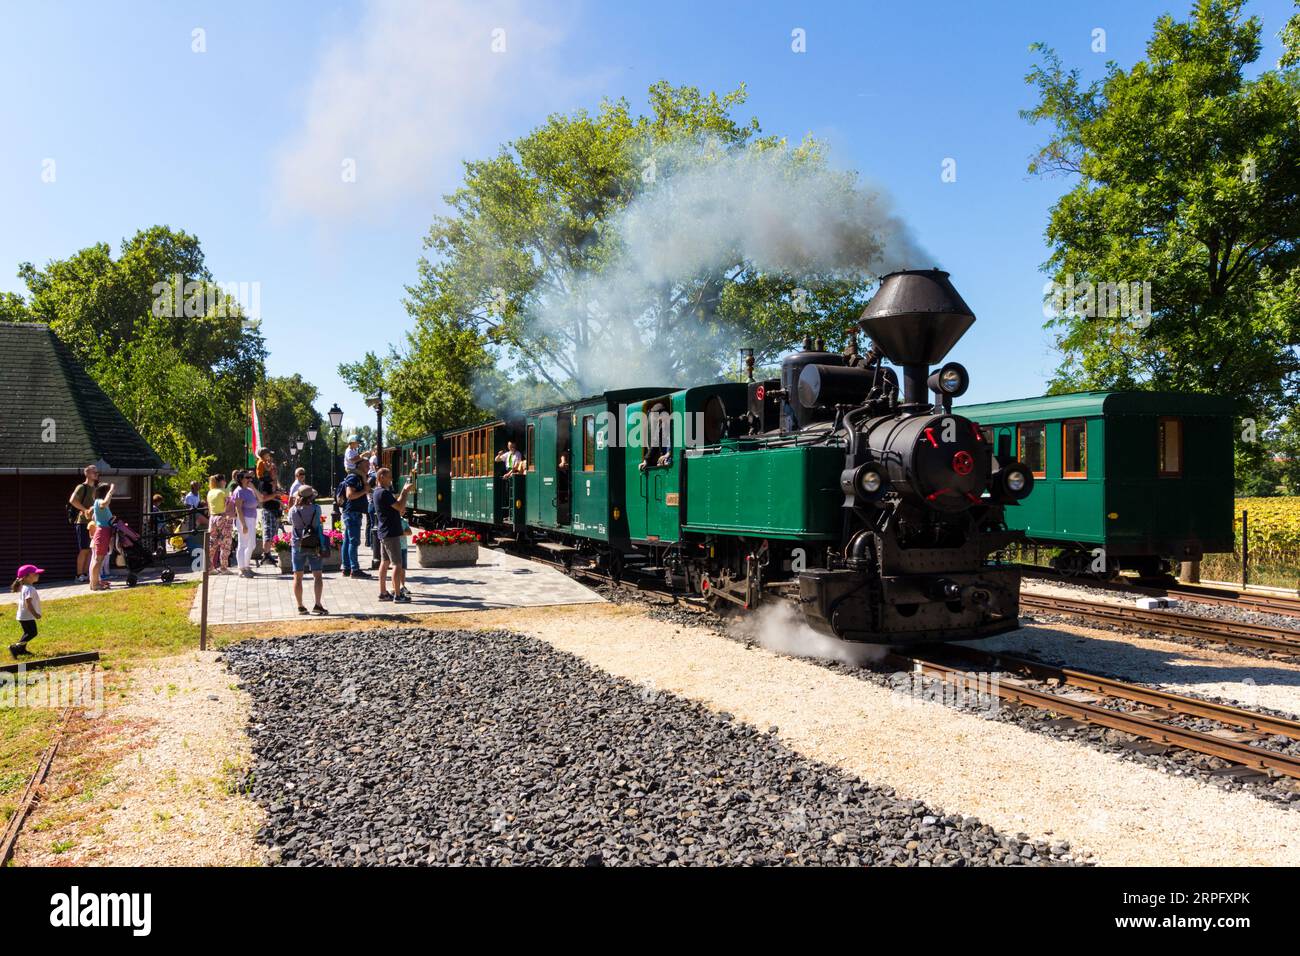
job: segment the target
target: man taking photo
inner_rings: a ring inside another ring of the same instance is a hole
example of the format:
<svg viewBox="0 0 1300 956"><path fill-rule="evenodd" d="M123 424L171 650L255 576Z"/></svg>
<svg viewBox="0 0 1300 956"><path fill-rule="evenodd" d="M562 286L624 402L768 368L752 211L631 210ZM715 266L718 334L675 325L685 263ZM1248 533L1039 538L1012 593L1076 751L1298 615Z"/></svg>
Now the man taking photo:
<svg viewBox="0 0 1300 956"><path fill-rule="evenodd" d="M403 542L402 516L406 509L406 498L414 487L414 472L399 494L395 495L392 490L393 479L391 470L385 467L378 470L373 500L376 517L376 538L381 556L379 567L379 600L408 603L412 600L405 586L405 570L402 562ZM393 571L393 593L387 591L387 575L390 565Z"/></svg>

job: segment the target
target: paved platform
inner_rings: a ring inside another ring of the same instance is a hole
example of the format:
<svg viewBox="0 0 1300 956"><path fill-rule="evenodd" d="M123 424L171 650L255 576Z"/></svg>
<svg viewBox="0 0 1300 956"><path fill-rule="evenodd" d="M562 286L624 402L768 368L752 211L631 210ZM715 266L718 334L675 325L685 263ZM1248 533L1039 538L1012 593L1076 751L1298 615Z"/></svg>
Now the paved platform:
<svg viewBox="0 0 1300 956"><path fill-rule="evenodd" d="M345 578L337 571L324 573L323 605L335 616L373 617L605 602L597 593L550 567L501 552L480 547L478 564L464 567L426 569L418 567L414 547L408 557L407 585L413 600L409 603L379 602L377 572L368 570L368 552L362 548L362 566L373 576L368 579ZM209 576L208 624L242 624L300 618L292 593L292 574L279 574L268 566L257 570L255 579L240 578L237 574ZM304 575L304 602L309 608L312 603L311 575ZM202 592L198 592L190 613L191 621L199 621Z"/></svg>

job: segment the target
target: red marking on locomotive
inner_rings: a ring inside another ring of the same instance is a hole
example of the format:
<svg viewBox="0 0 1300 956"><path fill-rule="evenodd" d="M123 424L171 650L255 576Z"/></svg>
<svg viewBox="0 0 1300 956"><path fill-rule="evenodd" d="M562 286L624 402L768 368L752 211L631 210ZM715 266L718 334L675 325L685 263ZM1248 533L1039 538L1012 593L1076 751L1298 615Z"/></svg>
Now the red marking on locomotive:
<svg viewBox="0 0 1300 956"><path fill-rule="evenodd" d="M758 401L763 401L765 397L765 386L759 385L755 391L755 396Z"/></svg>
<svg viewBox="0 0 1300 956"><path fill-rule="evenodd" d="M973 457L967 452L963 450L955 453L952 460L952 466L955 473L961 476L969 475L973 469L974 463Z"/></svg>
<svg viewBox="0 0 1300 956"><path fill-rule="evenodd" d="M938 443L934 435L932 426L924 429L924 434L934 448L938 448Z"/></svg>

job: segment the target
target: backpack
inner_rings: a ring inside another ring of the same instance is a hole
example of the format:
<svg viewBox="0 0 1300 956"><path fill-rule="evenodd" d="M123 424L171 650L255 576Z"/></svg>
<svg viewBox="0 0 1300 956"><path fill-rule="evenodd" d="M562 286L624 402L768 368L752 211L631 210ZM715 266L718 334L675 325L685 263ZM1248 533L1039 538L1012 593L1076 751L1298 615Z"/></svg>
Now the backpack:
<svg viewBox="0 0 1300 956"><path fill-rule="evenodd" d="M312 511L307 528L299 540L299 549L306 551L320 551L322 547L321 535L319 531L321 514L318 505L313 505Z"/></svg>
<svg viewBox="0 0 1300 956"><path fill-rule="evenodd" d="M78 509L69 502L66 506L67 519L70 525L75 525L83 516L83 512ZM93 501L93 494L85 484L80 484L76 490L79 491L84 488L91 496ZM80 500L84 500L85 494L80 496Z"/></svg>

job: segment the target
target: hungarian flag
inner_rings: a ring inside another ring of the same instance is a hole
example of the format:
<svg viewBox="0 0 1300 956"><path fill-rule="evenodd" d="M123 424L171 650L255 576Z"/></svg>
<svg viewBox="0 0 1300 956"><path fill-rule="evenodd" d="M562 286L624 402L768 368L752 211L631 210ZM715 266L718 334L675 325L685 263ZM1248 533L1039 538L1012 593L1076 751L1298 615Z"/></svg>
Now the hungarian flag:
<svg viewBox="0 0 1300 956"><path fill-rule="evenodd" d="M251 440L250 445L250 456L256 456L258 450L262 447L262 437L259 418L256 405L255 399L251 399L250 411L250 424L251 428L250 435Z"/></svg>

